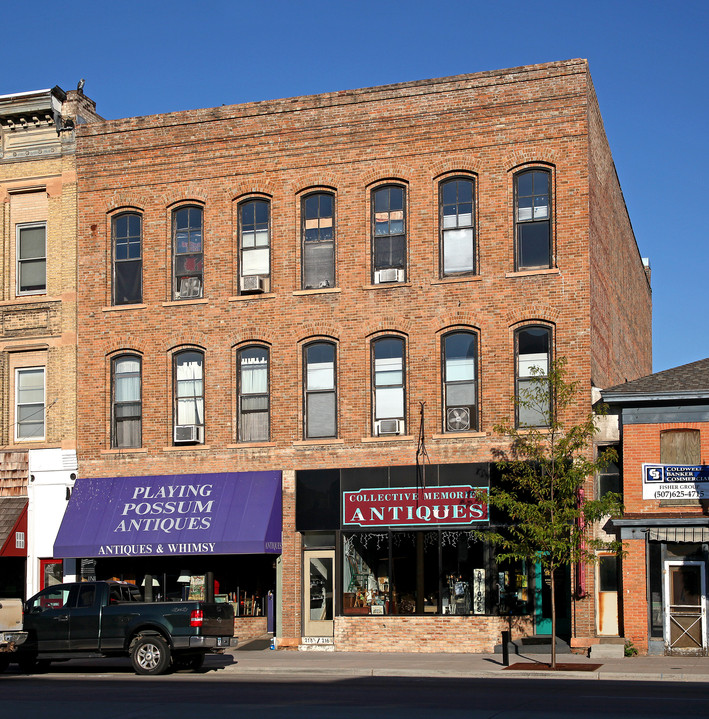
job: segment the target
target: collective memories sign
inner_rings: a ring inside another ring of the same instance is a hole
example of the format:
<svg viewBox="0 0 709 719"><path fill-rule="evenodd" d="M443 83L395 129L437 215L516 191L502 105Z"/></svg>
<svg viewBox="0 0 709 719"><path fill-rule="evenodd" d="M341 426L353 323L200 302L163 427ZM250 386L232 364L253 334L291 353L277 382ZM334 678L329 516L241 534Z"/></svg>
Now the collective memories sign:
<svg viewBox="0 0 709 719"><path fill-rule="evenodd" d="M488 506L478 497L488 491L488 487L474 487L470 485L457 485L426 488L409 487L401 488L372 488L343 492L343 526L375 527L406 526L470 525L488 521Z"/></svg>
<svg viewBox="0 0 709 719"><path fill-rule="evenodd" d="M643 499L709 499L709 465L677 465L644 463L642 467L643 481Z"/></svg>

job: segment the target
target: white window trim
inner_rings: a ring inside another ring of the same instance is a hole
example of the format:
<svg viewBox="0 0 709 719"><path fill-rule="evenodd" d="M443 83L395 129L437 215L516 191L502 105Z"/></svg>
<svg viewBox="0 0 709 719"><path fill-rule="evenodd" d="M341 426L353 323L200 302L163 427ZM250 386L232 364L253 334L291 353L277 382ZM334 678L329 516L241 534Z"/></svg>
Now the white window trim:
<svg viewBox="0 0 709 719"><path fill-rule="evenodd" d="M37 366L19 367L15 369L14 406L14 437L16 442L43 442L46 438L46 366ZM20 437L18 433L19 425L19 377L22 372L34 370L42 370L43 384L42 417L43 429L43 433L41 437Z"/></svg>
<svg viewBox="0 0 709 719"><path fill-rule="evenodd" d="M37 221L39 222L17 223L16 227L15 264L15 286L16 296L47 295L47 225L46 221ZM23 291L20 290L20 277L21 279L20 265L24 260L20 260L20 238L21 230L34 228L37 227L43 227L45 231L44 236L45 283L43 290Z"/></svg>

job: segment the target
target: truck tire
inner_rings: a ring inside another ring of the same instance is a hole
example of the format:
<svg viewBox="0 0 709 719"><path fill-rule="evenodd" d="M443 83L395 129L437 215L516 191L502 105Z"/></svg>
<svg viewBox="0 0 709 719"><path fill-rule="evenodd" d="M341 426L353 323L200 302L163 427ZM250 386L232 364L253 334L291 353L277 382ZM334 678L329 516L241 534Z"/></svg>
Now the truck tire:
<svg viewBox="0 0 709 719"><path fill-rule="evenodd" d="M160 635L141 635L133 642L130 652L131 663L136 673L140 675L159 675L167 672L171 662L169 645Z"/></svg>

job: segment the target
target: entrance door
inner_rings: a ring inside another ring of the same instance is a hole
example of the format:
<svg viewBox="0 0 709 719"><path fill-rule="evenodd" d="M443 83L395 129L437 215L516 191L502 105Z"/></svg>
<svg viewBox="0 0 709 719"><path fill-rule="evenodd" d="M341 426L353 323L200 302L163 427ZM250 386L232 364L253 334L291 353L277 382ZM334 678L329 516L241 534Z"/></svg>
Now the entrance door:
<svg viewBox="0 0 709 719"><path fill-rule="evenodd" d="M334 572L335 554L334 550L306 550L304 554L304 599L305 637L332 637L334 633L334 609L333 605L334 589Z"/></svg>
<svg viewBox="0 0 709 719"><path fill-rule="evenodd" d="M706 654L706 617L705 568L703 562L665 561L665 640L666 650L671 654Z"/></svg>
<svg viewBox="0 0 709 719"><path fill-rule="evenodd" d="M551 583L549 574L540 563L534 563L533 568L533 602L535 625L534 623L535 635L551 635L552 628L551 609ZM564 566L557 569L555 577L557 624L557 637L564 638L570 637L571 626L570 621L570 577L568 567Z"/></svg>
<svg viewBox="0 0 709 719"><path fill-rule="evenodd" d="M597 590L597 629L599 636L618 636L619 632L618 611L618 556L614 554L600 553L598 557L596 586Z"/></svg>

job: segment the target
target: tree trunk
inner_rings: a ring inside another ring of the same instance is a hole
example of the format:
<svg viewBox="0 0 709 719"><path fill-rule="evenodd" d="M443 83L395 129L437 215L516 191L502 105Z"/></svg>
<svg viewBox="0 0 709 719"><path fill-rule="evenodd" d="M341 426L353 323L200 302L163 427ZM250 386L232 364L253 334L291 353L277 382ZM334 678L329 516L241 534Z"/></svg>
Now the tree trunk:
<svg viewBox="0 0 709 719"><path fill-rule="evenodd" d="M556 669L556 608L555 585L555 568L552 563L550 570L551 607L551 621L552 625L551 638L551 668Z"/></svg>

